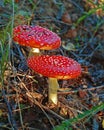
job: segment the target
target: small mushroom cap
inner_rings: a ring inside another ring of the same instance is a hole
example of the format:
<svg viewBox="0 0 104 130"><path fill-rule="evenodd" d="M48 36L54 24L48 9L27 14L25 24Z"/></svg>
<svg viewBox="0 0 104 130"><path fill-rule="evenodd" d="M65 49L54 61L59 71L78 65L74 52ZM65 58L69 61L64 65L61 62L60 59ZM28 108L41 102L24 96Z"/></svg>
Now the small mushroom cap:
<svg viewBox="0 0 104 130"><path fill-rule="evenodd" d="M16 27L13 30L13 40L24 46L28 46L34 48L38 48L44 50L49 50L56 49L60 46L61 42L61 40L59 36L55 33L45 28L38 26L32 26L24 25L20 25Z"/></svg>
<svg viewBox="0 0 104 130"><path fill-rule="evenodd" d="M81 67L79 63L72 59L67 57L56 55L48 56L50 55L44 55L40 56L35 57L37 56L35 56L28 58L27 63L30 68L36 72L48 77L60 79L70 79L78 77L81 73Z"/></svg>

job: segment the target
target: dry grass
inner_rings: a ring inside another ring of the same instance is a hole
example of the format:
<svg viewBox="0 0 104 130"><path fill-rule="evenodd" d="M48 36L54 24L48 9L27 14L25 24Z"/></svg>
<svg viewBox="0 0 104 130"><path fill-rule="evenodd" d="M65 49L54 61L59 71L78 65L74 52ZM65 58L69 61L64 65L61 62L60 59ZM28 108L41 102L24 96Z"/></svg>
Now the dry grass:
<svg viewBox="0 0 104 130"><path fill-rule="evenodd" d="M99 107L104 101L104 56L103 58L104 51L104 37L103 39L104 28L103 23L104 19L102 15L97 16L95 12L88 14L91 10L85 6L85 1L81 2L77 0L74 1L70 0L62 1L58 2L54 0L50 1L32 0L27 1L25 0L21 1L17 0L13 2L14 1L6 1L4 2L0 2L1 16L2 16L0 24L1 31L0 32L0 76L1 74L0 81L1 81L0 86L1 90L0 99L0 129L5 130L42 130L42 129L49 130L54 128L55 126L60 125L60 130L64 129L61 125L62 121L66 121L66 119L73 119L77 116L77 122L73 121L67 128L75 130L85 129L90 130L92 129L97 130L103 129L104 124L102 124L104 121L104 106L100 110ZM58 93L58 106L53 106L48 103L47 93L48 89L48 78L40 75L34 72L27 67L26 60L28 56L29 52L29 48L24 47L17 44L12 41L12 33L13 27L20 24L24 24L39 25L50 29L55 32L61 37L62 41L62 45L59 49L52 51L45 51L41 53L46 54L58 54L73 58L79 62L82 66L82 74L79 78L72 80L58 80L60 87ZM93 112L86 117L86 112L82 119L79 118L79 115L92 109L96 107L98 111Z"/></svg>

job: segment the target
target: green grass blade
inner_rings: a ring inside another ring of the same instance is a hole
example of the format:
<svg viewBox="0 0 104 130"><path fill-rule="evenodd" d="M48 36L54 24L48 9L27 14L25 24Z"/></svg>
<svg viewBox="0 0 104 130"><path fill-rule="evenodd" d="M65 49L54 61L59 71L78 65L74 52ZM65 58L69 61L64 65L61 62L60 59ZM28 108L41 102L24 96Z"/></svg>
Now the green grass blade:
<svg viewBox="0 0 104 130"><path fill-rule="evenodd" d="M75 24L75 26L77 26L85 19L89 16L93 14L99 9L100 9L104 10L104 5L99 5L99 6L93 9L91 9L87 12L85 12L85 14L80 17Z"/></svg>
<svg viewBox="0 0 104 130"><path fill-rule="evenodd" d="M94 107L90 110L87 111L82 114L80 114L76 117L68 120L63 121L62 124L59 125L54 128L54 130L69 130L72 128L69 129L69 127L73 125L83 119L87 117L92 115L92 116L98 112L104 109L104 103L103 103L99 105Z"/></svg>

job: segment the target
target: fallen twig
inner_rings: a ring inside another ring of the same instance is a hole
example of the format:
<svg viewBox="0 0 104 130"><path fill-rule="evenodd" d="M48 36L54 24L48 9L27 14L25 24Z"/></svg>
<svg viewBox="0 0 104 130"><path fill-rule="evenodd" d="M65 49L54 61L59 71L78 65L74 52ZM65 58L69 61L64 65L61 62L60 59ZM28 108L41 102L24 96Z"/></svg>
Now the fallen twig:
<svg viewBox="0 0 104 130"><path fill-rule="evenodd" d="M59 89L58 91L58 95L71 94L76 93L80 90L76 90L70 91L70 89L63 90ZM100 86L95 87L84 89L81 90L86 91L92 90L104 88L104 85L102 85Z"/></svg>

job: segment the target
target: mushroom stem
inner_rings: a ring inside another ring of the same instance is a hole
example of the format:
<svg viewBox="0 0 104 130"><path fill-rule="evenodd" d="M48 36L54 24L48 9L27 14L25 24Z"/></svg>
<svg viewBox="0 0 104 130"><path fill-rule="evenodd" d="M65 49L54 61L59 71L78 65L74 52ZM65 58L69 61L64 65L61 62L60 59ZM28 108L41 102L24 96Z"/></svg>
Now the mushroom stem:
<svg viewBox="0 0 104 130"><path fill-rule="evenodd" d="M49 92L48 90L49 98L49 102L54 102L52 103L57 104L58 99L57 98L57 91L59 87L59 85L56 78L49 78Z"/></svg>
<svg viewBox="0 0 104 130"><path fill-rule="evenodd" d="M29 56L27 57L35 56L39 56L41 54L39 49L37 48L32 48L29 53Z"/></svg>

